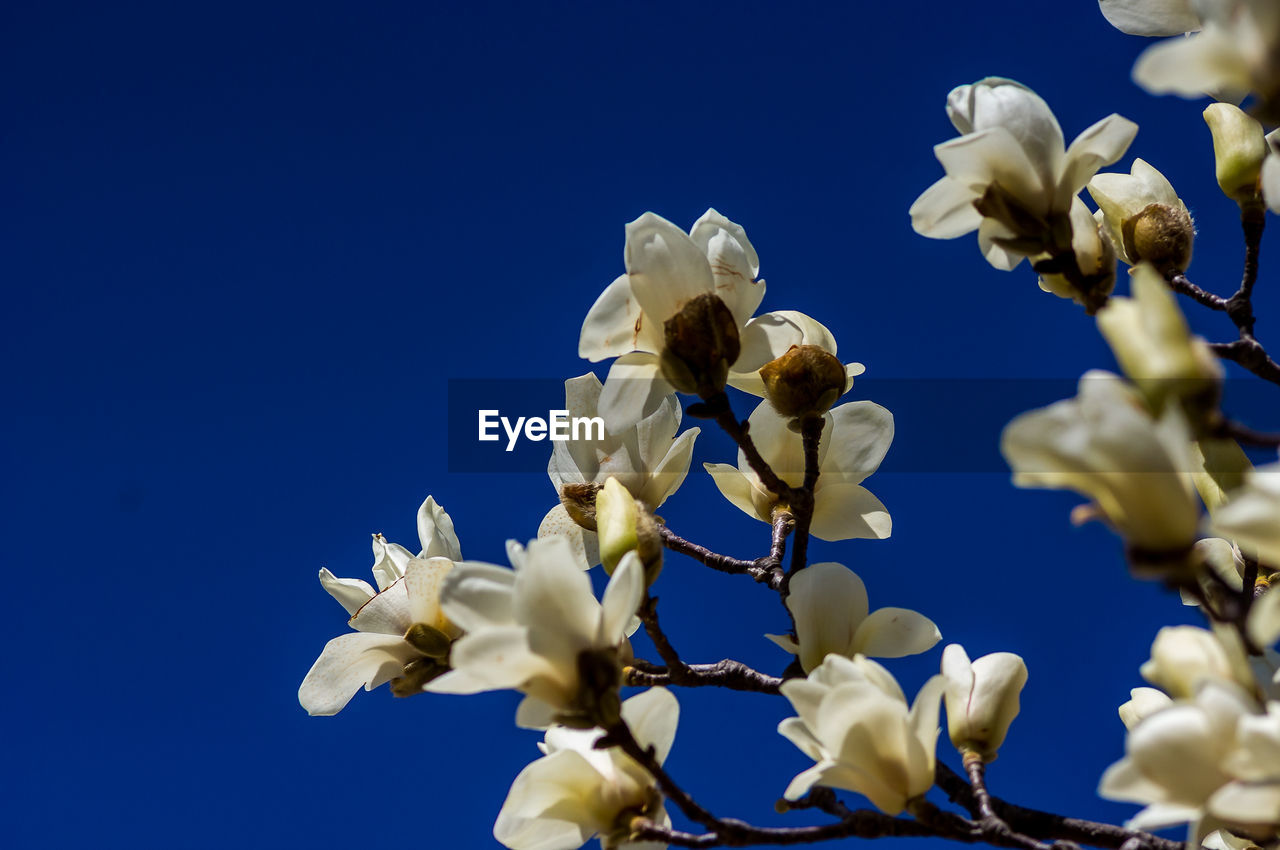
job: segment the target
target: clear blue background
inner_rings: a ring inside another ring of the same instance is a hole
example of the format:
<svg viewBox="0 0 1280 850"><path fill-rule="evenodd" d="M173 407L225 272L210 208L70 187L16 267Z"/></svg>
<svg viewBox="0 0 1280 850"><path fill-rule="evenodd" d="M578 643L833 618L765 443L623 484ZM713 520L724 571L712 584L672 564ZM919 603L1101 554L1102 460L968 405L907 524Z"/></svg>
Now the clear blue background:
<svg viewBox="0 0 1280 850"><path fill-rule="evenodd" d="M449 475L445 399L450 377L566 378L588 368L575 356L579 323L600 289L622 270L623 224L649 209L687 226L710 205L747 226L770 286L764 309L801 309L824 321L869 375L853 396L873 393L872 378L1069 378L1113 361L1081 310L1039 291L1029 269L1006 275L985 265L972 238L935 243L911 232L906 207L941 173L930 147L954 135L941 107L950 87L994 73L1026 81L1053 105L1069 137L1114 110L1142 125L1133 149L1172 178L1201 224L1192 279L1225 294L1238 278L1241 249L1232 205L1218 193L1199 104L1147 96L1128 81L1141 41L1112 31L1092 4L981 3L175 4L8 4L0 21L0 105L3 394L5 625L5 837L16 846L245 847L494 846L489 829L514 775L537 755L535 734L513 729L514 693L393 700L386 689L358 695L337 718L308 718L296 702L296 686L326 641L346 630L344 613L317 585L316 569L368 578L370 532L414 546L414 509L431 493L453 514L466 557L504 562L503 540L529 538L556 496L544 474ZM866 578L873 604L917 607L973 654L1016 650L1031 667L1022 714L990 775L994 790L1018 802L1116 822L1135 810L1095 798L1098 776L1123 750L1117 713L1159 624L1192 619L1166 591L1128 579L1118 543L1103 527L1070 528L1071 494L1015 491L995 466L982 473L885 472L868 481L896 519L892 540L813 545L815 557L844 561ZM788 708L767 696L679 691L684 716L669 767L701 801L720 813L764 823L809 823L809 814L774 815L771 804L808 761L773 730ZM786 617L768 591L672 557L658 587L669 632L690 661L735 657L777 673L788 659L760 635L785 629ZM677 530L743 558L763 553L768 532L718 497L699 463L731 457L726 441L703 430L694 473L662 512ZM960 398L926 418L900 419L897 451L965 429L974 413ZM911 693L937 667L939 649L890 666ZM1264 341L1280 311L1276 289L1265 278L1257 296ZM1195 326L1217 340L1235 335L1224 317L1194 313ZM971 435L973 453L990 457L999 433ZM1263 275L1280 244L1268 237Z"/></svg>

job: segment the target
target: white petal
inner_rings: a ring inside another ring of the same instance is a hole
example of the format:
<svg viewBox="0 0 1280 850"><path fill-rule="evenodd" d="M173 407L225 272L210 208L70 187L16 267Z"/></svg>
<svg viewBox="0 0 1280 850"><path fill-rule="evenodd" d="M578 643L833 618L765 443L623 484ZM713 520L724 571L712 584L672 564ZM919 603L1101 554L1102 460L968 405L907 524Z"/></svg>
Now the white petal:
<svg viewBox="0 0 1280 850"><path fill-rule="evenodd" d="M793 743L807 756L816 761L820 761L825 757L820 743L814 736L802 719L798 717L789 717L780 722L777 728L778 733Z"/></svg>
<svg viewBox="0 0 1280 850"><path fill-rule="evenodd" d="M459 541L451 518L447 512L435 502L434 497L428 496L419 509L417 523L422 551L419 558L445 557L453 561L460 561L462 557Z"/></svg>
<svg viewBox="0 0 1280 850"><path fill-rule="evenodd" d="M424 623L447 633L451 630L440 609L440 594L445 577L453 568L454 562L446 557L433 557L428 559L415 559L410 562L406 571L405 581L409 608L409 618L412 623Z"/></svg>
<svg viewBox="0 0 1280 850"><path fill-rule="evenodd" d="M365 633L349 633L329 641L319 657L307 674L299 690L299 702L312 715L333 715L340 711L362 686L373 687L402 671L404 663L417 655L399 636Z"/></svg>
<svg viewBox="0 0 1280 850"><path fill-rule="evenodd" d="M1080 192L1099 169L1116 161L1122 156L1137 134L1138 126L1133 122L1115 113L1092 125L1075 138L1066 151L1062 173L1058 181L1057 210L1067 210L1073 197Z"/></svg>
<svg viewBox="0 0 1280 850"><path fill-rule="evenodd" d="M825 486L820 478L815 495L815 508L811 526L811 533L818 538L829 541L852 539L884 539L890 536L892 529L891 517L880 500L860 485L835 483Z"/></svg>
<svg viewBox="0 0 1280 850"><path fill-rule="evenodd" d="M1230 783L1217 791L1209 801L1208 808L1213 815L1226 820L1248 824L1273 825L1280 822L1280 782L1273 781L1263 784L1248 784L1240 782Z"/></svg>
<svg viewBox="0 0 1280 850"><path fill-rule="evenodd" d="M653 687L622 702L621 714L637 741L644 747L653 746L658 764L664 763L673 743L679 718L679 704L675 696L665 688Z"/></svg>
<svg viewBox="0 0 1280 850"><path fill-rule="evenodd" d="M1258 647L1272 647L1280 637L1280 588L1272 587L1255 601L1249 613L1247 624L1250 638Z"/></svg>
<svg viewBox="0 0 1280 850"><path fill-rule="evenodd" d="M618 358L610 369L599 400L599 414L603 419L609 432L617 434L625 431L635 425L644 417L656 411L673 389L662 376L657 355L636 351Z"/></svg>
<svg viewBox="0 0 1280 850"><path fill-rule="evenodd" d="M452 667L466 674L465 683L447 674L431 681L427 686L428 691L446 693L474 693L471 688L483 683L483 690L518 688L536 676L552 674L544 660L529 650L526 628L517 626L489 628L465 635L453 643L449 660ZM465 684L468 690L460 689Z"/></svg>
<svg viewBox="0 0 1280 850"><path fill-rule="evenodd" d="M586 570L600 563L598 538L595 532L584 529L571 519L562 504L558 504L545 515L538 529L538 539L553 536L559 536L569 541L574 559L579 568Z"/></svg>
<svg viewBox="0 0 1280 850"><path fill-rule="evenodd" d="M922 236L937 239L953 239L977 230L983 218L974 205L980 195L969 182L945 176L932 185L914 201L909 210L913 229Z"/></svg>
<svg viewBox="0 0 1280 850"><path fill-rule="evenodd" d="M799 646L790 635L766 634L763 636L785 651L793 655L799 655Z"/></svg>
<svg viewBox="0 0 1280 850"><path fill-rule="evenodd" d="M448 619L466 632L473 632L490 626L514 625L513 597L516 572L498 566L479 562L462 562L454 567L445 578L441 590L441 606Z"/></svg>
<svg viewBox="0 0 1280 850"><path fill-rule="evenodd" d="M1153 37L1158 36L1172 36L1200 29L1201 23L1189 0L1099 0L1100 9L1109 22L1120 31L1133 35Z"/></svg>
<svg viewBox="0 0 1280 850"><path fill-rule="evenodd" d="M1051 199L1046 193L1051 187L1045 185L1043 176L1005 126L997 126L970 135L966 135L935 146L935 155L950 177L979 195L992 183L997 183L1034 212L1046 212Z"/></svg>
<svg viewBox="0 0 1280 850"><path fill-rule="evenodd" d="M414 555L398 544L388 543L381 534L373 534L372 545L375 562L372 569L379 592L384 590L394 582L403 577L408 562Z"/></svg>
<svg viewBox="0 0 1280 850"><path fill-rule="evenodd" d="M358 631L402 636L413 623L410 611L408 590L404 579L400 579L365 604L349 619L349 624Z"/></svg>
<svg viewBox="0 0 1280 850"><path fill-rule="evenodd" d="M367 582L357 579L344 579L338 578L326 568L321 568L319 572L319 579L322 586L350 615L354 615L358 609L374 597L375 591Z"/></svg>
<svg viewBox="0 0 1280 850"><path fill-rule="evenodd" d="M1263 195L1269 209L1273 212L1280 212L1280 154L1273 152L1264 160L1261 172L1261 186Z"/></svg>
<svg viewBox="0 0 1280 850"><path fill-rule="evenodd" d="M867 615L869 606L864 583L853 571L837 563L830 562L811 565L792 576L786 604L794 618L800 651L801 666L807 673L817 667L829 653L850 656L854 653L854 634Z"/></svg>
<svg viewBox="0 0 1280 850"><path fill-rule="evenodd" d="M656 509L680 487L687 475L691 464L695 440L700 432L700 428L694 427L683 432L671 445L667 453L652 470L639 498L647 504Z"/></svg>
<svg viewBox="0 0 1280 850"><path fill-rule="evenodd" d="M515 718L515 725L520 728L529 729L546 729L556 721L557 709L553 706L533 696L525 696L518 705Z"/></svg>
<svg viewBox="0 0 1280 850"><path fill-rule="evenodd" d="M624 257L632 291L646 317L659 325L679 311L685 303L697 296L715 291L715 285L706 256L686 233L670 222L650 211L627 225Z"/></svg>
<svg viewBox="0 0 1280 850"><path fill-rule="evenodd" d="M1232 38L1214 28L1186 38L1170 39L1151 46L1140 55L1134 66L1132 74L1134 81L1152 93L1173 93L1188 97L1199 97L1212 90L1248 90L1250 86L1249 68Z"/></svg>
<svg viewBox="0 0 1280 850"><path fill-rule="evenodd" d="M654 339L654 320L645 321L639 303L633 295L628 275L624 274L614 280L601 294L588 312L581 330L578 352L580 357L596 362L637 350L651 351L662 342L660 335ZM659 335L661 328L657 326Z"/></svg>
<svg viewBox="0 0 1280 850"><path fill-rule="evenodd" d="M601 777L580 754L570 749L553 753L530 764L517 775L495 823L494 838L512 850L572 850L584 844L598 828L590 809L589 801L601 784Z"/></svg>
<svg viewBox="0 0 1280 850"><path fill-rule="evenodd" d="M738 508L754 518L765 520L765 518L758 515L754 506L752 495L754 488L752 483L737 467L726 464L704 463L704 467L708 473L712 475L715 484L725 498Z"/></svg>
<svg viewBox="0 0 1280 850"><path fill-rule="evenodd" d="M588 576L579 567L567 542L558 536L531 541L526 550L526 565L517 573L513 611L517 622L529 628L529 647L534 652L549 659L553 664L573 666L580 651L594 644L600 621L600 607L594 596Z"/></svg>
<svg viewBox="0 0 1280 850"><path fill-rule="evenodd" d="M872 612L858 628L853 638L853 651L874 657L895 658L922 653L933 647L942 637L934 622L913 610L887 607Z"/></svg>
<svg viewBox="0 0 1280 850"><path fill-rule="evenodd" d="M841 482L857 484L873 473L879 466L891 445L894 434L894 421L891 411L870 401L858 401L837 406L831 410L831 418L822 438L831 444L823 458L821 466L823 475L835 477Z"/></svg>
<svg viewBox="0 0 1280 850"><path fill-rule="evenodd" d="M759 269L759 260L742 227L732 222L711 208L695 224L691 231L691 238L704 252L714 279L715 291L729 308L740 327L750 318L763 298L765 289L763 281L755 282Z"/></svg>
<svg viewBox="0 0 1280 850"><path fill-rule="evenodd" d="M637 553L633 550L625 554L611 576L602 598L599 631L595 638L595 646L600 647L617 646L622 640L626 629L636 612L645 593L645 579L644 568Z"/></svg>

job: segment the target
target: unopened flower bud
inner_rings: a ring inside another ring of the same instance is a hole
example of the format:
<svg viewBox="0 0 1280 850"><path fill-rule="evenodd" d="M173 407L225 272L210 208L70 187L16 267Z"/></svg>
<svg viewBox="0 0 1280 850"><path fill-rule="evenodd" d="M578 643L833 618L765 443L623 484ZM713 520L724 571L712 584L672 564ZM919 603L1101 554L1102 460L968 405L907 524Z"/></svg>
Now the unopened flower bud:
<svg viewBox="0 0 1280 850"><path fill-rule="evenodd" d="M1150 204L1135 216L1123 222L1122 231L1125 251L1134 262L1147 261L1163 274L1185 271L1191 260L1195 231L1191 217L1185 209L1164 204Z"/></svg>
<svg viewBox="0 0 1280 850"><path fill-rule="evenodd" d="M740 348L738 324L731 311L719 297L712 293L705 293L692 299L664 323L664 347L659 359L664 378L680 392L708 397L722 391L726 383L730 366L738 359Z"/></svg>
<svg viewBox="0 0 1280 850"><path fill-rule="evenodd" d="M946 680L945 701L950 739L959 751L973 752L986 762L994 760L1012 722L1020 710L1020 693L1027 680L1027 669L1021 656L1006 652L989 654L971 662L963 648L957 644L950 644L943 652L941 671Z"/></svg>
<svg viewBox="0 0 1280 850"><path fill-rule="evenodd" d="M597 493L601 490L601 485L594 483L574 483L562 485L560 496L562 504L570 518L580 527L588 530L595 531L597 526L596 507Z"/></svg>
<svg viewBox="0 0 1280 850"><path fill-rule="evenodd" d="M844 365L833 355L817 345L793 345L786 353L764 365L759 371L764 384L766 397L780 416L788 418L799 418L824 415L848 388L848 378Z"/></svg>
<svg viewBox="0 0 1280 850"><path fill-rule="evenodd" d="M1268 153L1268 146L1262 127L1258 121L1234 105L1226 103L1213 103L1205 109L1203 115L1212 133L1217 180L1223 192L1231 199L1242 204L1256 201L1259 193L1259 181L1263 163Z"/></svg>
<svg viewBox="0 0 1280 850"><path fill-rule="evenodd" d="M1226 649L1213 632L1194 626L1174 626L1160 629L1151 648L1151 658L1140 667L1140 675L1176 699L1193 697L1200 682L1205 679L1232 680L1232 665Z"/></svg>
<svg viewBox="0 0 1280 850"><path fill-rule="evenodd" d="M647 583L652 584L662 567L663 546L657 522L642 502L637 501L616 478L609 477L596 498L596 515L601 561L607 574L611 575L627 552L635 551L644 567Z"/></svg>

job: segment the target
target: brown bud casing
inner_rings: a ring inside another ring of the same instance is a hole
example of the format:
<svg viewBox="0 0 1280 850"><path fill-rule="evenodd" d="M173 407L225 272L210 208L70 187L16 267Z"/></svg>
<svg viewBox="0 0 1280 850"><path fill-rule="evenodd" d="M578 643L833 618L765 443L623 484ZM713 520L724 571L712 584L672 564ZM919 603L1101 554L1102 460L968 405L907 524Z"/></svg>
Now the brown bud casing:
<svg viewBox="0 0 1280 850"><path fill-rule="evenodd" d="M1163 274L1185 271L1191 260L1195 232L1192 220L1188 212L1184 209L1162 204L1150 204L1136 215L1122 223L1121 229L1126 253L1134 259L1149 262Z"/></svg>
<svg viewBox="0 0 1280 850"><path fill-rule="evenodd" d="M582 528L592 531L597 531L596 508L596 497L601 488L601 484L591 483L567 484L562 486L560 496L561 502L570 518Z"/></svg>
<svg viewBox="0 0 1280 850"><path fill-rule="evenodd" d="M727 381L729 368L738 359L740 348L738 325L732 313L720 298L712 293L704 293L687 302L680 311L664 322L664 348L660 355L661 373L679 392L709 397L722 391Z"/></svg>
<svg viewBox="0 0 1280 850"><path fill-rule="evenodd" d="M763 366L759 371L764 384L766 397L778 413L785 418L799 418L824 415L848 388L849 382L845 368L839 359L819 346L799 344Z"/></svg>

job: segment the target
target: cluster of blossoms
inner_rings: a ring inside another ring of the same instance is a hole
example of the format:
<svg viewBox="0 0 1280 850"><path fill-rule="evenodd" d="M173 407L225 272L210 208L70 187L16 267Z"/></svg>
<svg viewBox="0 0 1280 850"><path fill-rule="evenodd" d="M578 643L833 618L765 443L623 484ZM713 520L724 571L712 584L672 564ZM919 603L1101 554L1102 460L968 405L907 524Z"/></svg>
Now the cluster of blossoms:
<svg viewBox="0 0 1280 850"><path fill-rule="evenodd" d="M396 696L519 691L516 726L545 731L540 757L517 775L493 831L512 850L573 850L597 835L603 848L763 843L779 834L715 816L696 804L665 770L680 712L671 686L720 685L781 695L796 712L776 727L808 760L788 783L779 779L780 805L837 812L848 836L865 827L831 793L853 791L887 816L911 815L923 833L1021 847L1047 847L1003 821L985 786L985 769L1004 745L1029 675L1021 657L1001 651L972 660L960 644L949 644L913 700L879 661L931 652L943 636L928 616L899 606L871 609L864 580L839 562L808 563L807 540L885 539L893 532L889 509L862 484L877 470L894 440L893 415L872 401L841 401L864 366L841 361L830 329L795 310L757 313L766 293L758 256L743 227L711 209L686 230L650 212L625 227L624 270L593 303L582 325L578 353L591 362L611 361L603 384L592 372L564 382L568 415L603 419L603 433L556 443L547 470L558 499L529 543L507 542L508 566L463 560L451 517L429 496L418 511L419 554L374 535L374 585L321 570L320 583L347 611L352 632L330 640L300 686L299 701L312 714L337 714L355 694L389 682ZM997 77L953 89L945 109L959 136L934 148L945 174L910 206L912 224L922 235L949 239L975 231L986 261L1006 271L1029 259L1043 289L1083 305L1114 354L1120 373L1090 370L1080 379L1077 396L1013 418L999 441L1016 486L1073 490L1088 500L1071 513L1075 523L1098 519L1120 536L1133 574L1162 581L1207 616L1211 626L1162 629L1140 674L1146 681L1119 710L1128 732L1125 755L1101 777L1101 795L1146 806L1127 824L1132 831L1188 824L1191 840L1217 849L1280 841L1280 654L1280 591L1267 589L1280 570L1280 463L1254 467L1236 440L1244 431L1221 413L1225 356L1280 385L1280 370L1253 335L1251 296L1264 210L1280 207L1280 147L1262 125L1280 106L1280 6L1268 0L1099 0L1104 15L1126 33L1194 36L1152 46L1137 63L1134 77L1150 90L1254 99L1253 115L1226 101L1206 108L1219 186L1239 207L1253 264L1240 291L1229 299L1211 295L1186 280L1196 231L1186 204L1154 165L1135 158L1126 172L1100 172L1125 156L1138 127L1116 114L1102 119L1068 143L1047 104L1027 86ZM683 662L659 626L653 593L669 551L729 573L748 575L777 593L791 630L764 636L788 654L773 677L731 660L695 666ZM680 429L685 415L717 423L738 445L736 462L704 464L725 499L770 530L768 555L749 560L717 555L677 535L657 513L690 473L699 427ZM968 818L940 813L924 796L941 781L937 743L944 707L949 738L965 766ZM1236 343L1213 345L1191 333L1175 291L1227 313L1241 331ZM672 831L666 807L671 803L710 832L694 837ZM662 664L638 657L630 639L643 627ZM734 415L730 388L760 399L744 421ZM1118 263L1129 265L1129 295L1115 295ZM589 574L598 565L609 577L598 599ZM786 844L829 836L796 828ZM1124 835L1135 847L1160 840L1136 831Z"/></svg>

